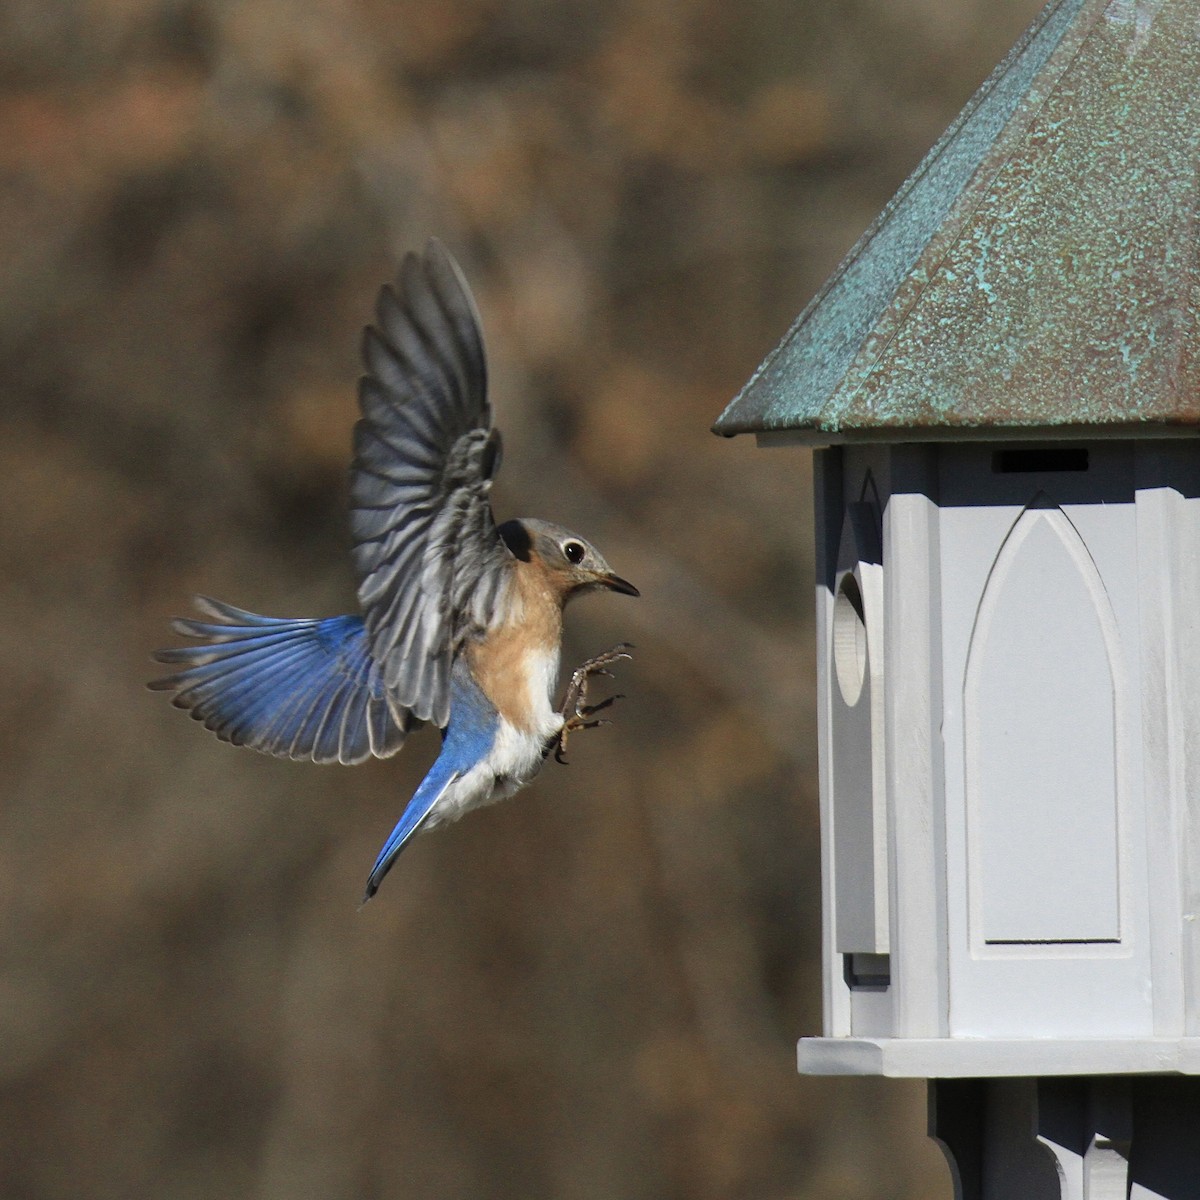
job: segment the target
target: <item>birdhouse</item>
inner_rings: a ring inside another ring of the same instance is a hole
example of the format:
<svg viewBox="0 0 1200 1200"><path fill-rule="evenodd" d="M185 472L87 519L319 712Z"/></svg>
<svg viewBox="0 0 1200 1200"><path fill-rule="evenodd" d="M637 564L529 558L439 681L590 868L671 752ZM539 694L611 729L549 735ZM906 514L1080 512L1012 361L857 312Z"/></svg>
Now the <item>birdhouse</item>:
<svg viewBox="0 0 1200 1200"><path fill-rule="evenodd" d="M1200 347L1200 0L1061 0L1051 3L926 158L716 424L719 434L755 433L762 445L811 445L814 449L825 1034L800 1041L802 1072L976 1078L1200 1073Z"/></svg>

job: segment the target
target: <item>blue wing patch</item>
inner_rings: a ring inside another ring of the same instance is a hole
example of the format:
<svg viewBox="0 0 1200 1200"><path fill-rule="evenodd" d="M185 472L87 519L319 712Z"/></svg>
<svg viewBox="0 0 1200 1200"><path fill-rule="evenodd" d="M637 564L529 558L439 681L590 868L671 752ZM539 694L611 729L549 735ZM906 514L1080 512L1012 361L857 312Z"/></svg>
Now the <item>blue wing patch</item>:
<svg viewBox="0 0 1200 1200"><path fill-rule="evenodd" d="M370 655L361 617L344 616L322 619L270 618L202 597L196 604L212 621L176 620L176 632L198 639L204 644L156 651L158 662L181 667L176 673L150 683L151 689L175 691L172 702L224 740L282 757L354 764L373 755L384 758L400 749L408 732L419 724L409 713L389 707L380 671Z"/></svg>

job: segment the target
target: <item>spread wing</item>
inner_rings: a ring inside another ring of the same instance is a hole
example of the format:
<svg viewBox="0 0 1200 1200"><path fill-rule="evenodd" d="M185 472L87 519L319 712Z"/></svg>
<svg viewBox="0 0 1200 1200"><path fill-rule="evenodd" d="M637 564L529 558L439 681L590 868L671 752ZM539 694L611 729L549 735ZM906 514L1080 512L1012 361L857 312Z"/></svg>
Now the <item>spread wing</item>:
<svg viewBox="0 0 1200 1200"><path fill-rule="evenodd" d="M381 672L394 706L444 727L448 721L450 669L456 651L466 637L489 624L510 582L512 555L498 535L488 496L500 459L500 434L491 428L483 344L476 308L456 264L440 244L431 240L423 256L407 255L394 288L386 285L379 294L375 326L366 330L362 352L367 373L360 383L361 419L355 428L355 457L351 472L351 524L361 603L371 655Z"/></svg>
<svg viewBox="0 0 1200 1200"><path fill-rule="evenodd" d="M174 691L173 702L226 741L283 757L326 762L357 763L373 755L383 758L399 750L415 721L410 714L392 712L378 669L368 653L363 622L359 616L306 619L265 617L202 596L195 599L208 621L177 620L176 631L198 640L200 644L157 651L153 657L176 668L175 673L149 683L151 689Z"/></svg>

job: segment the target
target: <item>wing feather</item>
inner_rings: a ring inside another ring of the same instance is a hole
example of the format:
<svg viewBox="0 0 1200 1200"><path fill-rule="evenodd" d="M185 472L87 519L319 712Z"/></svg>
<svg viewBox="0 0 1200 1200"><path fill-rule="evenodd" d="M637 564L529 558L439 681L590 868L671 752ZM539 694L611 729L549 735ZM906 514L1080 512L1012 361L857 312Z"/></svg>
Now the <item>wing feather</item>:
<svg viewBox="0 0 1200 1200"><path fill-rule="evenodd" d="M174 692L173 702L224 740L284 757L348 763L395 753L416 723L411 714L391 703L376 663L369 654L364 624L358 616L311 619L269 618L204 598L196 603L211 621L178 620L176 630L201 644L158 651L155 659L174 668L176 673L152 682L151 687Z"/></svg>
<svg viewBox="0 0 1200 1200"><path fill-rule="evenodd" d="M492 622L509 586L513 558L497 532L488 495L501 453L486 394L486 366L478 315L464 280L446 250L432 241L423 256L407 255L395 285L382 288L376 307L376 324L364 334L362 355L367 374L360 384L361 419L355 429L351 522L361 603L372 660L377 664L393 705L444 727L448 719L450 664L462 641Z"/></svg>

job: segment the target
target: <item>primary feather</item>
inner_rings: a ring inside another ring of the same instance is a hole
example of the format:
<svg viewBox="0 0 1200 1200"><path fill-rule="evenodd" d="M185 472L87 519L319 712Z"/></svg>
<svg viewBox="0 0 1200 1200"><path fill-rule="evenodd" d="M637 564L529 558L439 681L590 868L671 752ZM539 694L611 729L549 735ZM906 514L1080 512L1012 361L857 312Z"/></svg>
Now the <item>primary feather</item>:
<svg viewBox="0 0 1200 1200"><path fill-rule="evenodd" d="M157 651L156 660L180 668L173 674L150 683L154 689L175 691L173 701L223 740L283 757L324 762L356 763L374 755L382 758L398 751L416 720L409 714L392 710L378 665L371 658L361 617L347 616L319 619L268 618L204 597L196 602L210 621L177 620L175 630L204 644Z"/></svg>
<svg viewBox="0 0 1200 1200"><path fill-rule="evenodd" d="M500 441L487 400L484 349L475 306L456 266L439 244L431 243L423 258L406 257L396 287L382 290L377 307L377 324L365 332L363 356L368 373L359 384L362 417L355 429L355 457L351 472L351 526L360 581L359 594L373 656L397 705L443 727L449 718L451 663L466 638L488 628L503 597L512 557L497 532L488 494L500 460Z"/></svg>

